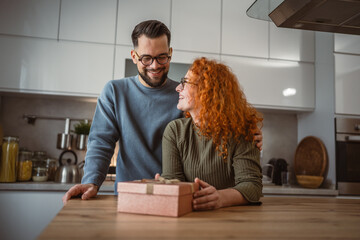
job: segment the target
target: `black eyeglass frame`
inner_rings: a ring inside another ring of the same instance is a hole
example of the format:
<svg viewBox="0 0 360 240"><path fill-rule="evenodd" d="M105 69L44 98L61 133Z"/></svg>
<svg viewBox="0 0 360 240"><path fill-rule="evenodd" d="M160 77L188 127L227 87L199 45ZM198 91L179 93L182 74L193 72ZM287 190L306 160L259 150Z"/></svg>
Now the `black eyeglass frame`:
<svg viewBox="0 0 360 240"><path fill-rule="evenodd" d="M172 49L170 48L169 50L170 54L166 54L164 53L159 55L155 57L153 57L150 55L143 55L139 56L139 55L134 49L134 52L140 62L145 66L149 66L153 64L155 58L155 60L156 60L158 64L163 65L167 64L170 60L172 56ZM151 62L149 64L145 64L143 63L143 59L144 57L148 57L151 58ZM159 62L159 57L167 57L167 61L164 63Z"/></svg>
<svg viewBox="0 0 360 240"><path fill-rule="evenodd" d="M181 87L182 85L182 89L184 89L185 85L185 83L192 84L193 85L197 85L197 84L190 82L186 79L189 79L185 77L182 77L180 81Z"/></svg>

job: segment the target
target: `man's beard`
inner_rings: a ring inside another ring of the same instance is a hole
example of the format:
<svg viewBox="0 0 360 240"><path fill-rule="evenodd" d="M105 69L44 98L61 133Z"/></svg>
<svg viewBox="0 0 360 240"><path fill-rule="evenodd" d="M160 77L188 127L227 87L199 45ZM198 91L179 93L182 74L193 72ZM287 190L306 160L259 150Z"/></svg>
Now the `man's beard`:
<svg viewBox="0 0 360 240"><path fill-rule="evenodd" d="M147 71L145 68L144 74L139 71L138 72L140 76L149 86L154 88L162 86L164 83L166 81L168 72L164 72L164 73L161 77L159 82L155 82L155 84L147 74L148 69Z"/></svg>

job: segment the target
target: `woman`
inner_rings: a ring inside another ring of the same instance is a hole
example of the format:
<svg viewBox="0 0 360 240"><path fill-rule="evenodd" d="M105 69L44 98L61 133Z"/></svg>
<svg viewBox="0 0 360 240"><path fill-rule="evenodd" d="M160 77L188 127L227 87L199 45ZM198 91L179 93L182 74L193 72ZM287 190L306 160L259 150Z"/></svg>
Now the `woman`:
<svg viewBox="0 0 360 240"><path fill-rule="evenodd" d="M201 190L194 194L193 206L195 210L215 209L228 206L257 203L262 194L261 168L259 159L260 153L253 140L254 135L263 119L258 114L256 110L247 102L244 94L241 90L236 77L226 65L204 58L195 60L186 75L176 89L179 94L178 109L185 112L185 118L175 120L169 123L164 132L162 147L163 155L163 170L162 177L169 179L178 179L182 181L194 181L199 183Z"/></svg>

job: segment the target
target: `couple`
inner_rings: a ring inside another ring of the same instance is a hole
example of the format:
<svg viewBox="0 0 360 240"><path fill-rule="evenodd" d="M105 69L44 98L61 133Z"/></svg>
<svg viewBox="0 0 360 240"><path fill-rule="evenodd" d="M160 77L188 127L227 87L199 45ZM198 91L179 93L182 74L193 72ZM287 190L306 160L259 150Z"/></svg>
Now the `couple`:
<svg viewBox="0 0 360 240"><path fill-rule="evenodd" d="M198 181L202 188L194 197L194 209L209 209L258 201L262 190L259 156L259 151L254 144L254 140L260 140L259 148L262 144L262 135L254 136L258 130L257 125L261 120L254 109L248 105L235 77L225 65L204 58L196 60L180 84L167 78L172 51L170 47L170 31L162 22L150 20L137 25L132 34L134 49L130 53L140 75L119 80L110 81L104 88L98 100L89 138L82 183L74 186L63 197L64 204L73 196L81 195L83 200L95 196L105 178L116 141L119 141L119 151L117 159L116 181L128 181L145 178L152 178L154 174L162 172L165 178L177 178L183 181ZM188 118L180 119L184 110Z"/></svg>

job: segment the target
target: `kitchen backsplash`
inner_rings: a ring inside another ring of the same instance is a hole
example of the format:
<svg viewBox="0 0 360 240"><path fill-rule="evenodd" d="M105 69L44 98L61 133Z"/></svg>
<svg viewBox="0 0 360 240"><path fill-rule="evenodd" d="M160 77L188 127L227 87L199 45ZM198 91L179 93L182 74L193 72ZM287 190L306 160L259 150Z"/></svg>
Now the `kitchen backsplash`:
<svg viewBox="0 0 360 240"><path fill-rule="evenodd" d="M12 94L8 95L1 95L0 108L0 121L3 127L4 135L20 136L20 147L24 147L32 151L46 151L50 157L58 158L62 151L56 148L57 138L57 133L63 133L65 128L65 120L59 120L37 119L34 125L28 123L23 117L24 114L43 116L56 117L75 119L92 119L96 105L96 99L63 97L24 94ZM297 118L296 113L288 113L267 111L263 112L264 118L263 126L262 130L264 139L263 144L263 150L261 163L265 164L272 158L283 158L290 164L289 169L292 170L292 164L297 144ZM85 151L81 151L75 150L78 156L79 161L84 160L85 156ZM71 130L74 130L74 124L79 123L76 121L71 121Z"/></svg>

